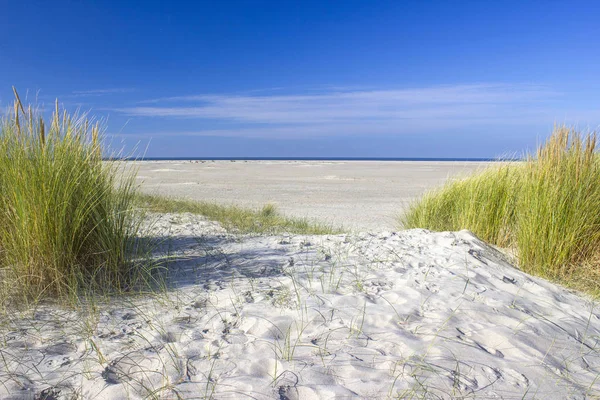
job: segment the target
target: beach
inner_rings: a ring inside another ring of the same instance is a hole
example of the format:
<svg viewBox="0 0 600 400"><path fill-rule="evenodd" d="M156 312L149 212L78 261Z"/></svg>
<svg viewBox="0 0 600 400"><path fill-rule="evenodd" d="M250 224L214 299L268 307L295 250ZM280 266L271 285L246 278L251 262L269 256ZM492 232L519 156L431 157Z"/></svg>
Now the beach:
<svg viewBox="0 0 600 400"><path fill-rule="evenodd" d="M1 11L0 118L0 400L600 400L600 132L598 52L600 1L578 2L268 1L129 2L125 1L3 2Z"/></svg>
<svg viewBox="0 0 600 400"><path fill-rule="evenodd" d="M262 399L285 400L326 399L600 399L600 307L590 299L517 270L504 255L467 231L436 233L423 230L314 236L296 235L231 235L214 223L192 214L154 216L152 228L155 235L169 237L153 257L168 257L168 287L153 293L86 302L77 310L41 304L25 313L12 313L2 325L2 367L0 371L0 397L4 399Z"/></svg>
<svg viewBox="0 0 600 400"><path fill-rule="evenodd" d="M319 399L600 399L600 305L589 297L520 271L511 257L468 232L432 232L421 229L397 231L392 218L402 204L432 186L483 166L469 163L283 162L171 162L138 162L143 191L254 206L272 202L291 215L315 218L324 216L355 231L336 235L244 234L228 232L216 222L188 213L149 214L142 235L157 242L148 262L160 263L164 285L146 294L84 299L76 309L45 302L4 315L0 328L0 399L259 399L290 400Z"/></svg>
<svg viewBox="0 0 600 400"><path fill-rule="evenodd" d="M465 176L490 164L486 162L438 161L221 161L145 161L132 163L138 170L138 182L144 192L149 193L258 208L268 203L275 204L283 214L314 219L356 231L371 230L385 231L398 229L396 218L411 202L426 191L440 185L450 178Z"/></svg>

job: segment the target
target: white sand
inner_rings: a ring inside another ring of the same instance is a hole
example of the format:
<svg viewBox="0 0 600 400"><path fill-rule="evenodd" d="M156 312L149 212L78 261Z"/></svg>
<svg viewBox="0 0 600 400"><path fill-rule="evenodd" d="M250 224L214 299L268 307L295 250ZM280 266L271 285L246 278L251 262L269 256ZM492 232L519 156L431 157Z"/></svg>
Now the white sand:
<svg viewBox="0 0 600 400"><path fill-rule="evenodd" d="M43 306L3 324L0 345L0 399L34 399L42 393L57 395L53 398L117 399L128 398L306 399L383 398L570 399L600 398L600 307L588 299L513 268L502 255L467 232L435 233L419 230L328 236L233 236L199 217L165 215L155 228L171 237L162 250L176 257L169 265L171 288L162 294L113 301L88 314Z"/></svg>
<svg viewBox="0 0 600 400"><path fill-rule="evenodd" d="M151 193L253 207L261 207L267 203L273 203L286 215L310 218L358 231L381 231L398 229L396 217L413 200L427 190L438 186L451 177L465 176L490 164L478 162L404 162L350 161L211 161L204 162L162 161L134 163L139 169L138 177L143 191Z"/></svg>

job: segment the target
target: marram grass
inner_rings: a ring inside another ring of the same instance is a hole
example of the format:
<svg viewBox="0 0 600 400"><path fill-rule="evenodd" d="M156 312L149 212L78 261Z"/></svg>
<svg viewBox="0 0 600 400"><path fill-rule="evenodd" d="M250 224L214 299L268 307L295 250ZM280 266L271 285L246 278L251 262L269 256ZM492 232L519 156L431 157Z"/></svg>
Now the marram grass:
<svg viewBox="0 0 600 400"><path fill-rule="evenodd" d="M141 208L149 211L163 213L180 213L187 212L202 215L221 224L226 230L238 233L271 234L287 233L292 234L312 234L317 235L342 233L342 229L334 227L304 218L294 218L281 215L273 204L268 204L257 210L239 207L234 205L223 205L211 202L187 200L147 194L137 194L136 201Z"/></svg>
<svg viewBox="0 0 600 400"><path fill-rule="evenodd" d="M234 206L225 206L211 203L180 200L137 194L134 171L126 170L127 163L104 162L101 126L81 117L59 110L58 102L51 118L45 121L37 111L24 108L15 91L14 111L0 121L0 306L30 302L49 297L65 301L76 301L83 296L114 293L145 287L154 282L151 261L140 237L145 211L198 213L221 223L226 229L244 233L290 233L323 234L340 232L328 226L307 220L281 216L272 204L255 211Z"/></svg>
<svg viewBox="0 0 600 400"><path fill-rule="evenodd" d="M135 192L133 174L125 174L113 163L102 163L102 127L83 118L60 111L57 104L53 116L47 121L30 108L25 110L17 96L14 112L2 120L0 126L0 270L1 286L0 299L4 302L8 299L36 299L49 296L61 299L72 299L89 290L126 290L144 279L144 269L135 263L137 242L135 238L142 219L133 206Z"/></svg>
<svg viewBox="0 0 600 400"><path fill-rule="evenodd" d="M600 156L596 153L597 139L596 134L585 134L564 126L555 127L550 139L540 147L535 155L530 155L522 162L500 164L468 178L450 182L440 189L432 191L413 204L401 219L404 228L424 228L438 231L468 229L484 240L501 247L514 249L521 268L527 272L549 278L596 295L600 294Z"/></svg>

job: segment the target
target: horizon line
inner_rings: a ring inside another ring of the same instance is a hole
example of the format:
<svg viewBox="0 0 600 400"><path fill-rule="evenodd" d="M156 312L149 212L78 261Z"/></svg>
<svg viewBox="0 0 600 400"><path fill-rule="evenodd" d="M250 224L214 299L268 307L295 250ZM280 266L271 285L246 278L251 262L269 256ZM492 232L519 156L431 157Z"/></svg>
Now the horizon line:
<svg viewBox="0 0 600 400"><path fill-rule="evenodd" d="M201 156L199 157L106 157L102 159L105 161L444 161L489 162L516 161L523 161L523 158L505 157L411 157L252 157L248 156L236 157L209 157Z"/></svg>

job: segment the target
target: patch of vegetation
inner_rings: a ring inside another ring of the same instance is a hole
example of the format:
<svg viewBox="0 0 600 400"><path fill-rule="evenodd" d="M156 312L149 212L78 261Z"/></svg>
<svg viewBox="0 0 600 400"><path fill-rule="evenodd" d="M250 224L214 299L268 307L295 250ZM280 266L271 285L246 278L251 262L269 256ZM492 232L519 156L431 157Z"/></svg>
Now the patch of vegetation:
<svg viewBox="0 0 600 400"><path fill-rule="evenodd" d="M103 150L101 126L81 117L59 110L58 103L51 119L46 121L31 106L25 109L15 90L14 112L0 121L0 298L4 304L7 299L35 299L51 296L61 299L75 298L85 291L98 289L119 291L130 288L146 278L145 269L135 263L138 247L136 237L142 218L134 205L134 175L123 171L114 163L102 163Z"/></svg>
<svg viewBox="0 0 600 400"><path fill-rule="evenodd" d="M273 234L283 233L298 234L312 234L316 235L341 233L342 229L336 229L329 225L311 221L305 218L293 218L280 215L274 204L267 204L262 209L254 210L233 205L223 205L211 202L186 200L147 194L136 194L137 205L147 211L163 213L180 213L187 212L201 215L218 222L227 230L238 233L250 233Z"/></svg>
<svg viewBox="0 0 600 400"><path fill-rule="evenodd" d="M442 188L426 194L423 198L412 204L408 212L399 220L405 228L424 228L438 231L468 229L484 240L501 247L513 249L517 255L519 265L524 271L558 281L568 286L583 290L594 295L600 295L600 156L596 151L598 140L596 134L586 134L564 126L555 127L550 139L540 147L535 155L529 155L525 162L501 164L471 177L448 183Z"/></svg>

